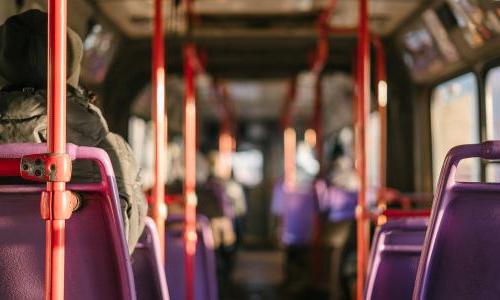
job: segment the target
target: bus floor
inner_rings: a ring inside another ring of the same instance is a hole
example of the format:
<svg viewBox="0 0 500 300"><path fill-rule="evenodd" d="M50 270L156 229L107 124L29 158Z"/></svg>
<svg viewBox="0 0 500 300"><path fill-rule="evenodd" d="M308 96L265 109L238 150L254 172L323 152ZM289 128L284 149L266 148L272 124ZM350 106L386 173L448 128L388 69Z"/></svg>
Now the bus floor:
<svg viewBox="0 0 500 300"><path fill-rule="evenodd" d="M282 299L280 291L280 286L283 280L283 266L284 256L282 251L273 249L262 249L254 250L242 249L237 252L234 269L231 276L225 280L223 276L219 276L220 295L221 300L245 299L252 300Z"/></svg>
<svg viewBox="0 0 500 300"><path fill-rule="evenodd" d="M232 274L229 278L224 279L224 276L219 276L219 291L221 300L238 300L243 299L254 300L309 299L326 299L325 295L317 294L315 291L307 289L290 293L289 289L284 288L285 276L285 264L286 256L283 250L269 248L265 249L242 249L238 251L236 255L235 264Z"/></svg>

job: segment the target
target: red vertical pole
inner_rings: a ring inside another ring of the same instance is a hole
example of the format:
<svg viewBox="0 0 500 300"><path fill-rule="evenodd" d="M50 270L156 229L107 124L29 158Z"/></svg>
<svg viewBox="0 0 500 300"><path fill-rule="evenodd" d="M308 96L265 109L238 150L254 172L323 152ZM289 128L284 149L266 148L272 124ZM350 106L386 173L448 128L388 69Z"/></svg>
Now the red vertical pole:
<svg viewBox="0 0 500 300"><path fill-rule="evenodd" d="M194 268L197 237L196 228L196 210L197 200L195 191L196 187L196 133L197 129L196 120L196 107L194 79L195 73L193 62L195 53L195 49L193 45L189 44L184 47L184 79L185 89L184 130L185 172L184 192L185 194L185 247L186 289L186 300L194 300Z"/></svg>
<svg viewBox="0 0 500 300"><path fill-rule="evenodd" d="M368 235L368 229L366 201L367 186L366 169L366 149L365 130L370 100L370 63L368 19L368 0L359 0L358 54L357 67L358 72L357 81L357 88L358 90L356 110L357 119L356 126L356 154L357 166L360 182L360 186L356 216L357 218L357 299L362 299L363 295L364 283L367 266L369 244Z"/></svg>
<svg viewBox="0 0 500 300"><path fill-rule="evenodd" d="M218 168L219 176L225 179L229 179L231 176L232 164L231 157L233 150L234 142L233 138L234 122L233 113L229 101L228 93L227 89L225 85L220 85L220 98L218 102L221 111L221 115L222 119L221 126L219 133L219 151Z"/></svg>
<svg viewBox="0 0 500 300"><path fill-rule="evenodd" d="M315 143L317 158L321 169L322 168L323 162L323 110L322 93L322 89L321 76L318 74L315 85L315 95L314 110L314 114L313 127L316 134L316 143Z"/></svg>
<svg viewBox="0 0 500 300"><path fill-rule="evenodd" d="M154 10L154 31L152 45L152 70L153 92L153 99L152 99L154 130L155 149L153 199L152 215L157 227L159 235L162 262L165 263L165 229L166 207L164 200L165 191L164 187L165 181L165 154L166 133L165 98L165 60L163 20L163 13L162 0L155 0Z"/></svg>
<svg viewBox="0 0 500 300"><path fill-rule="evenodd" d="M293 110L293 105L295 101L296 91L296 78L294 77L290 82L289 90L286 97L283 109L282 122L283 132L284 154L284 185L287 190L292 190L295 188L296 178L296 170L295 166L296 154L296 134L295 129L291 125Z"/></svg>
<svg viewBox="0 0 500 300"><path fill-rule="evenodd" d="M316 73L314 108L314 113L312 122L312 126L315 138L314 143L317 157L320 168L319 173L319 177L323 176L323 116L322 89L321 74L328 60L329 52L328 30L330 19L336 8L337 0L330 0L329 3L320 15L318 19L318 33L317 52L315 60L312 67L312 72ZM321 239L322 231L322 226L318 208L318 211L315 215L314 236L313 267L315 280L320 280L321 273L322 257L321 253L322 243ZM318 206L318 204L316 199L316 205Z"/></svg>
<svg viewBox="0 0 500 300"><path fill-rule="evenodd" d="M47 89L48 111L47 144L48 152L54 154L66 154L66 24L67 0L48 0L48 84ZM61 207L66 189L66 182L48 182L45 195L48 200L48 215L45 220L46 224L45 282L45 299L59 300L64 298L65 228L65 220L58 217L57 206ZM42 215L45 215L44 206L44 200L42 197Z"/></svg>
<svg viewBox="0 0 500 300"><path fill-rule="evenodd" d="M386 204L383 192L385 191L386 185L387 139L387 93L386 58L384 48L379 36L374 36L373 39L374 43L373 43L376 50L376 70L377 92L380 133L379 163L379 191L378 204L381 209L385 209Z"/></svg>
<svg viewBox="0 0 500 300"><path fill-rule="evenodd" d="M322 177L324 168L323 165L323 117L322 88L321 77L319 73L316 78L315 89L315 94L314 111L312 123L312 127L315 133L315 147L317 159L320 167L319 173L319 177ZM315 215L314 229L313 232L314 242L313 261L314 265L313 267L315 279L319 281L320 279L322 267L322 255L321 251L322 247L322 229L321 218L319 214L319 205L318 200L316 200L318 211Z"/></svg>
<svg viewBox="0 0 500 300"><path fill-rule="evenodd" d="M296 168L295 164L296 158L296 132L294 128L289 125L284 130L284 181L287 191L294 191L296 184Z"/></svg>
<svg viewBox="0 0 500 300"><path fill-rule="evenodd" d="M230 121L228 117L222 122L220 131L219 132L219 150L217 162L217 167L216 165L218 175L222 178L227 179L231 178L231 156L233 144L231 132L230 127Z"/></svg>

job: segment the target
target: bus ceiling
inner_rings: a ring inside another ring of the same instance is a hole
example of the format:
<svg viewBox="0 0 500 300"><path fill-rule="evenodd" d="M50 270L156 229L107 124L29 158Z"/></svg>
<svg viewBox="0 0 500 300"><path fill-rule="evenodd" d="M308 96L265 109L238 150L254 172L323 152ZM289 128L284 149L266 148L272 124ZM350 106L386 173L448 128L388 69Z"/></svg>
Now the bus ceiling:
<svg viewBox="0 0 500 300"><path fill-rule="evenodd" d="M319 13L329 4L331 0L289 0L277 1L255 0L201 0L193 2L193 13L196 17L192 24L191 33L195 38L228 36L249 37L271 37L285 34L290 38L314 38L316 34L315 26ZM79 33L84 34L86 23L89 19L96 18L103 22L112 24L126 37L132 39L143 39L151 36L153 15L152 1L130 0L109 1L103 0L74 0L68 3L69 24ZM376 0L372 1L369 13L370 25L374 32L383 36L388 36L392 33L427 1ZM182 1L165 1L164 17L166 21L164 25L168 34L174 34L181 37L186 34L188 25L185 19L185 6ZM350 28L357 26L357 1L345 0L338 0L335 12L328 21L333 27ZM36 8L46 10L47 5L45 0L25 0L23 1L5 1L0 14L0 21L17 11L16 5L20 5L22 9ZM348 35L355 37L354 33Z"/></svg>
<svg viewBox="0 0 500 300"><path fill-rule="evenodd" d="M190 37L198 47L204 50L209 58L207 69L217 77L228 78L286 78L303 70L309 69L308 54L314 50L316 45L318 16L325 7L330 4L330 0L288 0L278 1L256 0L198 0L193 2L193 14L195 18L189 27L186 23L184 1L164 1L164 25L168 41L166 45L170 58L167 67L167 72L180 74L182 70L182 53L181 48L189 30ZM103 0L73 0L68 3L68 24L83 37L89 33L89 24L98 22L108 27L122 39L133 42L127 44L127 52L133 53L134 59L149 56L149 39L152 33L153 8L152 1L130 0L109 1ZM373 32L385 38L389 38L429 1L376 0L370 1L369 24ZM352 52L356 45L356 32L348 31L329 34L330 54L324 71L341 71L350 72L352 65ZM350 0L338 0L335 11L327 21L332 27L352 29L356 27L358 22L358 2ZM10 1L22 5L23 9L32 8L46 9L46 1L42 0ZM13 6L0 10L0 21L16 11ZM139 69L149 66L147 62L138 59L136 73L150 73ZM266 68L272 63L276 67Z"/></svg>
<svg viewBox="0 0 500 300"><path fill-rule="evenodd" d="M329 4L330 0L288 0L278 1L256 0L226 0L222 1L210 0L193 1L193 13L197 18L192 25L193 35L201 37L236 36L252 37L259 36L272 36L286 34L290 37L312 37L316 36L315 25L318 14ZM117 1L111 1L95 0L99 9L119 26L124 33L132 38L142 38L151 35L151 21L152 15L150 7L142 1L133 0ZM373 1L369 16L371 25L378 34L387 35L394 31L400 23L419 7L420 1L407 1L380 0ZM352 27L357 25L357 1L345 0L338 0L336 11L329 20L330 24L336 27ZM166 18L171 20L166 25L169 29L183 35L187 29L187 23L183 16L184 5L172 5L167 8Z"/></svg>
<svg viewBox="0 0 500 300"><path fill-rule="evenodd" d="M164 1L164 25L168 41L166 45L170 58L166 69L170 73L182 74L182 45L189 31L190 39L208 55L207 69L215 76L221 78L285 78L309 68L308 54L315 49L317 34L317 21L322 9L329 5L330 0L286 0L278 1L256 0L198 0L193 2L193 22L188 26L185 15L185 1ZM475 4L471 9L484 16L480 22L471 28L463 26L470 18L467 13L457 8L453 1L442 1L370 0L368 16L371 32L380 36L392 54L398 53L398 61L404 62L413 81L422 84L434 84L448 77L472 68L475 63L496 57L499 31L488 24L492 7L497 3ZM128 53L123 60L129 62L128 55L135 58L142 57L148 59L153 16L152 1L130 0L107 1L103 0L73 0L68 3L68 24L83 37L89 34L91 24L102 24L121 40L127 40L127 49L119 49ZM352 30L340 30L329 35L329 60L323 70L351 72L352 52L356 46L356 36ZM357 28L358 2L350 0L338 0L335 11L327 21L333 27L343 29ZM0 2L0 22L21 9L37 8L46 9L46 0L13 0ZM146 62L138 58L136 63L130 65L131 72L148 74Z"/></svg>

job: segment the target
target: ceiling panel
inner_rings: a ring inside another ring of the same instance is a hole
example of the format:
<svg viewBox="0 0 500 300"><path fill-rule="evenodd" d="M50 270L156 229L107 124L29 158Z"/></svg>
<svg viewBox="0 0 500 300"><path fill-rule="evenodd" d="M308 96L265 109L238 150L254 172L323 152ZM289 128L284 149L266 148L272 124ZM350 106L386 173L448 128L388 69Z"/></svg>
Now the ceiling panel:
<svg viewBox="0 0 500 300"><path fill-rule="evenodd" d="M278 31L282 18L290 18L289 22L296 22L298 26L304 27L304 19L298 17L311 15L310 19L305 19L307 23L307 30L314 35L314 17L329 0L216 0L196 0L194 4L194 11L201 19L210 18L210 29L213 34L219 19L221 33L228 29L239 32L248 31L257 31L265 35L268 30ZM151 22L153 14L153 0L95 0L102 11L130 37L144 37L151 34ZM380 34L387 34L393 31L401 21L408 17L419 5L422 1L400 0L371 0L369 7L370 21L372 29ZM338 0L336 11L330 22L335 26L350 27L357 26L358 0ZM181 7L174 13L170 1L165 1L166 26L172 30L180 33L185 32L186 25L183 15L183 8ZM256 23L269 25L262 28L247 28L249 24L253 27ZM290 28L289 23L281 24L284 31ZM204 24L199 24L198 32L203 31ZM274 21L277 26L271 26Z"/></svg>
<svg viewBox="0 0 500 300"><path fill-rule="evenodd" d="M152 31L153 7L153 0L126 0L122 1L98 0L97 3L102 12L106 15L126 34L131 37L139 38L151 35ZM185 31L185 25L182 9L175 13L170 5L166 5L171 1L165 1L164 10L165 21L164 25L166 30L170 29L181 32Z"/></svg>
<svg viewBox="0 0 500 300"><path fill-rule="evenodd" d="M282 101L286 95L288 82L285 80L267 80L265 81L229 81L227 84L227 88L229 97L234 104L236 114L239 119L273 119L280 115L282 107Z"/></svg>
<svg viewBox="0 0 500 300"><path fill-rule="evenodd" d="M370 28L375 32L383 35L391 33L398 25L402 21L410 15L419 5L419 1L411 1L407 0L403 1L397 0L380 0L376 1L371 1L369 7ZM353 27L357 26L358 20L358 1L348 0L339 0L335 12L330 21L333 26L344 27Z"/></svg>
<svg viewBox="0 0 500 300"><path fill-rule="evenodd" d="M194 2L194 11L199 14L213 14L226 15L230 14L247 15L257 14L262 15L291 14L307 12L315 8L317 4L314 0L279 0L281 1L271 0L198 0Z"/></svg>

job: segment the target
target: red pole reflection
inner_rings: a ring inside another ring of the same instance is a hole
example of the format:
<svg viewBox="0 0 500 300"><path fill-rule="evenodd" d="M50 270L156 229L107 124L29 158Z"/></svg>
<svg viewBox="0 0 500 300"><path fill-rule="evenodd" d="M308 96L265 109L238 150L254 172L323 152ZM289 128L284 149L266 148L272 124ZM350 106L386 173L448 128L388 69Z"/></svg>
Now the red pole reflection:
<svg viewBox="0 0 500 300"><path fill-rule="evenodd" d="M384 210L386 207L386 199L382 195L386 187L387 151L387 91L386 60L384 48L379 36L374 35L373 40L373 44L376 50L376 71L377 93L380 133L379 163L379 189L378 204L380 209Z"/></svg>
<svg viewBox="0 0 500 300"><path fill-rule="evenodd" d="M366 138L365 130L370 100L370 51L369 53L370 44L368 24L368 0L359 0L359 7L358 51L358 65L357 88L358 90L356 110L357 119L356 126L356 154L357 166L360 182L360 187L356 214L357 220L357 299L361 300L363 296L364 283L367 267L369 243L368 236L368 224L366 200L367 187L366 168Z"/></svg>
<svg viewBox="0 0 500 300"><path fill-rule="evenodd" d="M282 114L282 120L281 120L283 129L284 157L283 164L284 162L284 185L286 189L290 191L294 190L296 182L296 168L295 164L296 158L296 133L291 123L292 123L293 105L295 101L296 91L296 78L294 77L290 82L289 90L286 96Z"/></svg>
<svg viewBox="0 0 500 300"><path fill-rule="evenodd" d="M67 4L65 0L48 0L48 81L47 91L48 111L47 144L49 153L58 154L66 154L66 26ZM42 214L46 219L45 287L45 299L58 300L64 299L64 276L65 254L65 219L60 217L58 207L64 207L63 202L66 195L66 182L47 182L46 192L42 198ZM44 200L48 206L44 208Z"/></svg>
<svg viewBox="0 0 500 300"><path fill-rule="evenodd" d="M167 124L165 112L165 55L164 44L163 17L162 0L155 0L154 13L154 31L152 45L152 67L153 95L152 99L155 149L154 158L154 171L153 200L152 215L157 227L159 235L161 259L164 264L165 261L165 229L166 207L164 200L165 190L164 186L165 182L165 164L166 124Z"/></svg>
<svg viewBox="0 0 500 300"><path fill-rule="evenodd" d="M194 60L196 53L193 45L189 44L184 47L184 73L185 93L184 106L185 104L184 119L185 175L184 191L185 195L185 251L186 257L185 266L186 270L185 274L186 278L186 300L194 300L194 269L196 245L197 241L196 224L196 213L197 199L195 191L196 187L196 133L197 129L196 120L196 105L194 80L195 72Z"/></svg>

